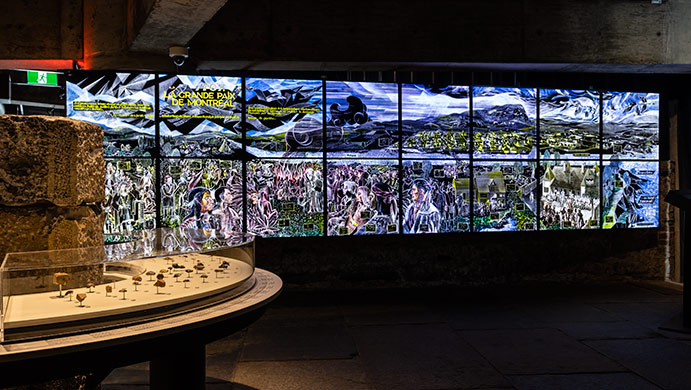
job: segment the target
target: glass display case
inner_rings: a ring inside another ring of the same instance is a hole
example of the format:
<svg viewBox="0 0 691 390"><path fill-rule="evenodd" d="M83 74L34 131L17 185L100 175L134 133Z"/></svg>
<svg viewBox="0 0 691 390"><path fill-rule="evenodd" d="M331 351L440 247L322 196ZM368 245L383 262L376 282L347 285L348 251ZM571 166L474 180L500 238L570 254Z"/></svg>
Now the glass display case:
<svg viewBox="0 0 691 390"><path fill-rule="evenodd" d="M93 329L102 329L164 317L182 311L187 311L236 296L250 288L254 271L254 242L251 237L239 236L228 237L213 230L166 228L140 231L133 235L120 235L107 237L107 245L96 247L12 253L6 255L0 267L0 288L3 303L0 307L0 342L41 338Z"/></svg>

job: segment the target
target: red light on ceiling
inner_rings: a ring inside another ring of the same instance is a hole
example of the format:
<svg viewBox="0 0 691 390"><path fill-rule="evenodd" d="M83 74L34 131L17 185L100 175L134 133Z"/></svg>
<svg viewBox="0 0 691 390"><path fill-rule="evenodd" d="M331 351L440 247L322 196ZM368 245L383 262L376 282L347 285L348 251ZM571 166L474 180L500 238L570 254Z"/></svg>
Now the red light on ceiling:
<svg viewBox="0 0 691 390"><path fill-rule="evenodd" d="M77 60L67 59L43 59L39 60L0 60L0 69L21 69L44 70L55 71L59 70L72 69L75 61L83 68L84 62L82 59Z"/></svg>

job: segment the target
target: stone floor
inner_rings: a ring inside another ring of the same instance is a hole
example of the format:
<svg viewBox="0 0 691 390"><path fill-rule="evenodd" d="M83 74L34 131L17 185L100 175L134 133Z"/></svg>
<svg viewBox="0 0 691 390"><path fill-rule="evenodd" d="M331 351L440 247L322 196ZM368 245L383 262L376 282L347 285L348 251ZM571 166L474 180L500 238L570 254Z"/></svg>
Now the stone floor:
<svg viewBox="0 0 691 390"><path fill-rule="evenodd" d="M661 331L657 327L681 309L681 289L665 283L626 283L578 285L540 283L514 287L388 291L371 291L320 293L284 293L258 322L241 332L207 346L207 389L253 390L406 389L450 390L455 389L691 389L691 336ZM103 383L103 390L143 390L148 388L148 363L116 369Z"/></svg>

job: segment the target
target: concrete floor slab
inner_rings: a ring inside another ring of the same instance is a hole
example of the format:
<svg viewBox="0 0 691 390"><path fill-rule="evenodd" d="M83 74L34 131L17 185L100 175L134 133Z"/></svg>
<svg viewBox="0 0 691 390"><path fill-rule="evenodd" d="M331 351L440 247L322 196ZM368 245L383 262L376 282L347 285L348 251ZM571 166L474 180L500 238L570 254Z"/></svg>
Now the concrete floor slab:
<svg viewBox="0 0 691 390"><path fill-rule="evenodd" d="M207 355L224 354L235 352L239 352L242 348L244 340L247 330L245 329L228 336L224 338L208 344L207 343L206 350Z"/></svg>
<svg viewBox="0 0 691 390"><path fill-rule="evenodd" d="M465 339L476 349L495 367L501 372L508 375L525 374L545 374L625 371L622 366L589 348L572 338L555 329L510 329L506 330L491 330L461 331L460 335Z"/></svg>
<svg viewBox="0 0 691 390"><path fill-rule="evenodd" d="M600 374L582 374L560 375L540 375L510 376L509 379L517 390L541 390L548 389L571 390L600 390L604 389L611 390L659 390L661 389L642 378L632 373L602 373Z"/></svg>
<svg viewBox="0 0 691 390"><path fill-rule="evenodd" d="M547 324L557 322L571 322L575 323L582 322L607 322L618 321L617 317L606 311L590 305L576 302L557 302L531 305L530 301L521 305L524 309L525 313L534 319L536 324Z"/></svg>
<svg viewBox="0 0 691 390"><path fill-rule="evenodd" d="M357 355L356 347L344 325L325 324L323 325L298 326L252 327L248 330L241 358L242 361L289 360L324 359L347 359Z"/></svg>
<svg viewBox="0 0 691 390"><path fill-rule="evenodd" d="M422 305L414 304L394 304L392 305L352 305L342 306L341 309L346 325L378 325L411 324L440 323L445 321L445 317L442 311Z"/></svg>
<svg viewBox="0 0 691 390"><path fill-rule="evenodd" d="M608 283L606 284L584 285L572 286L572 297L582 302L589 303L628 302L634 301L641 302L662 302L669 301L673 302L678 300L680 296L679 292L669 288L662 290L659 286L655 287L648 284L618 283Z"/></svg>
<svg viewBox="0 0 691 390"><path fill-rule="evenodd" d="M619 318L637 323L649 327L656 329L659 325L668 320L681 311L681 303L671 302L642 302L633 300L629 302L611 303L604 303L596 304L595 306L612 314Z"/></svg>
<svg viewBox="0 0 691 390"><path fill-rule="evenodd" d="M629 369L666 390L676 390L689 389L691 385L691 346L681 341L666 339L645 339L641 340L612 340L586 341L585 343L603 354L619 362Z"/></svg>
<svg viewBox="0 0 691 390"><path fill-rule="evenodd" d="M242 362L238 365L233 381L235 385L232 390L247 390L251 389L272 390L305 390L309 389L330 390L368 390L373 389L367 382L362 363L359 359L349 359L347 360L280 361L260 362Z"/></svg>
<svg viewBox="0 0 691 390"><path fill-rule="evenodd" d="M619 321L615 322L571 322L555 323L551 325L568 335L578 340L593 340L616 339L636 339L661 337L661 335L649 328L627 321Z"/></svg>
<svg viewBox="0 0 691 390"><path fill-rule="evenodd" d="M335 294L335 300L328 294L293 294L293 298L275 302L251 328L207 345L207 389L219 390L314 389L419 389L448 390L471 389L620 389L688 389L691 382L691 335L661 331L656 327L681 309L680 292L665 287L617 283L585 285L531 283L527 286L506 286L462 289L459 295L429 291L387 292L378 297L376 292ZM148 363L116 369L104 382L103 390L148 390Z"/></svg>
<svg viewBox="0 0 691 390"><path fill-rule="evenodd" d="M509 386L508 382L484 359L464 341L458 337L449 326L441 324L417 325L365 326L350 328L357 345L369 383L378 389L446 389Z"/></svg>
<svg viewBox="0 0 691 390"><path fill-rule="evenodd" d="M446 314L447 320L450 326L454 329L460 330L469 329L501 329L532 328L537 326L533 317L528 314L523 307L512 304L494 304L490 303L483 305L478 304L470 305L456 305L448 308Z"/></svg>
<svg viewBox="0 0 691 390"><path fill-rule="evenodd" d="M258 321L252 325L253 328L262 327L289 326L300 326L308 323L312 325L323 324L342 324L343 318L340 307L336 306L291 306L282 306L270 307Z"/></svg>
<svg viewBox="0 0 691 390"><path fill-rule="evenodd" d="M240 351L230 351L232 352L212 355L207 354L206 365L206 383L226 383L231 381L236 368L239 362Z"/></svg>
<svg viewBox="0 0 691 390"><path fill-rule="evenodd" d="M104 385L149 385L149 362L143 362L114 370L102 383Z"/></svg>

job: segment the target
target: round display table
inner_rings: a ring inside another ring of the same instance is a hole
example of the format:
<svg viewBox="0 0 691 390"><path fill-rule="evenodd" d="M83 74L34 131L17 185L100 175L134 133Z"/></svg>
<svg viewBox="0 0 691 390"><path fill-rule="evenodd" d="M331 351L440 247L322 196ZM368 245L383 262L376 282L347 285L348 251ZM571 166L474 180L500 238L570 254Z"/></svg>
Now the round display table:
<svg viewBox="0 0 691 390"><path fill-rule="evenodd" d="M82 330L71 330L69 334L42 339L34 335L23 341L7 342L0 346L0 387L35 383L56 378L64 378L85 373L92 373L94 377L104 379L114 368L150 360L150 386L151 390L166 389L205 389L205 345L246 327L259 318L268 304L278 296L282 288L282 279L270 272L256 267L254 274L240 286L233 291L212 301L202 302L168 314L158 313L153 317L140 321L88 325Z"/></svg>

